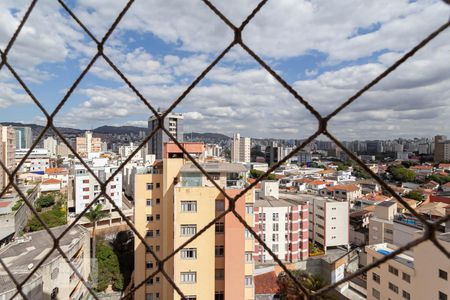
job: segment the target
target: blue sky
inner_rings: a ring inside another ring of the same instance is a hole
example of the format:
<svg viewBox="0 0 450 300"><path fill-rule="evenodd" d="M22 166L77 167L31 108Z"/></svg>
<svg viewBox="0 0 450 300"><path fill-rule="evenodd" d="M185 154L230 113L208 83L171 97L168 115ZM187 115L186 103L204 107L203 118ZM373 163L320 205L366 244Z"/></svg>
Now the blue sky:
<svg viewBox="0 0 450 300"><path fill-rule="evenodd" d="M382 0L373 2L351 0L341 1L282 1L268 1L244 31L243 40L322 114L328 113L389 66L396 59L448 19L449 9L442 1L394 1ZM200 1L147 1L137 0L105 45L105 52L155 107L167 108L193 80L232 41L233 33ZM245 52L238 46L233 48L176 110L185 114L185 128L190 131L231 133L238 132L247 136L260 137L305 138L318 127L314 117L303 107ZM430 136L440 133L450 135L449 100L450 66L441 62L450 60L449 34L447 30L391 76L332 120L331 131L343 139ZM9 61L47 110L52 111L97 49L89 38L55 1L39 1L9 55ZM80 84L56 118L57 125L89 129L104 125L129 125L144 126L151 113L104 61L100 58ZM43 123L42 116L6 69L0 70L0 97L1 121ZM125 1L73 0L68 3L99 40L124 6ZM0 46L3 50L29 1L0 1ZM214 2L234 23L239 24L258 2L252 0L234 1Z"/></svg>

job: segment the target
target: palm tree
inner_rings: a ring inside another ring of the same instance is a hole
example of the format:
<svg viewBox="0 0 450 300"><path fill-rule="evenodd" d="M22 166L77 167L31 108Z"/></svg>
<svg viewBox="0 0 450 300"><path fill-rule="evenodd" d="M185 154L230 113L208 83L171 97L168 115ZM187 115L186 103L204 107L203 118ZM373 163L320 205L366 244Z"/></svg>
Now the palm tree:
<svg viewBox="0 0 450 300"><path fill-rule="evenodd" d="M93 223L92 238L92 258L95 259L96 255L96 235L95 231L98 220L99 221L110 216L110 213L102 210L103 206L101 204L97 204L94 209L91 207L89 211L85 213L85 217L92 223Z"/></svg>

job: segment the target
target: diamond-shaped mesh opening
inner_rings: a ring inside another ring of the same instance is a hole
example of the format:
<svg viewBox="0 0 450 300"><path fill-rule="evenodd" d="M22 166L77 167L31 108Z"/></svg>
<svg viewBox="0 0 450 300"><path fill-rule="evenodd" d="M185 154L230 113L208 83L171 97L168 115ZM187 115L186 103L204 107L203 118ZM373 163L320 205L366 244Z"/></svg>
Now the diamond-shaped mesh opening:
<svg viewBox="0 0 450 300"><path fill-rule="evenodd" d="M234 24L217 8L207 0L203 0L205 5L234 32L234 41L206 67L183 93L178 97L164 114L158 117L159 123L157 129L164 130L167 134L182 150L187 158L193 162L210 181L214 181L211 177L176 140L164 125L164 118L177 107L177 106L217 64L233 46L239 44L247 53L294 97L318 119L319 125L317 131L295 148L290 154L270 167L265 176L288 160L322 133L329 138L365 171L369 174L411 212L414 210L396 194L394 190L390 187L348 149L333 135L327 131L327 122L335 116L396 69L442 32L450 26L448 21L436 29L408 52L395 60L390 61L391 65L326 117L321 116L313 106L297 92L259 56L248 46L242 38L242 33L244 29L267 1L261 1L241 25ZM176 284L174 279L169 276L164 269L164 265L175 253L165 258L159 256L149 244L106 191L107 186L124 167L124 163L105 181L99 179L79 154L75 152L72 146L53 124L53 119L65 104L98 58L102 56L108 61L103 52L103 46L134 2L129 0L109 27L101 40L90 33L89 29L62 0L58 3L78 24L83 31L92 38L92 42L97 45L98 52L87 64L65 94L53 113L49 116L45 111L46 119L46 125L45 130L52 128L74 154L100 184L102 195L124 220L142 244L145 250L149 252L155 261L156 267L155 272L149 275L148 279L158 276L168 281L181 297L186 297ZM307 290L301 283L276 256L273 252L254 231L246 219L239 212L245 194L258 184L264 176L263 175L242 190L232 194L225 192L220 186L214 185L228 201L228 208L223 214L218 216L218 220L226 214L225 218L234 216L236 221L242 224L268 252L292 280L296 288L307 296L320 296L336 287L393 258L397 255L422 243L432 242L440 252L448 258L449 254L439 242L437 227L442 223L448 221L448 215L433 222L425 222L420 218L425 228L424 235L410 242L342 279L313 293ZM39 266L44 265L44 260L54 253L58 253L68 264L83 285L94 298L98 298L90 286L71 260L64 248L64 242L72 230L76 230L75 223L60 232L56 229L51 230L42 219L28 198L13 181L9 186L15 189L42 225L49 238L49 247L48 252L37 264L31 272L21 281L11 276L13 272L2 259L1 264L4 269L2 273L11 278L12 283L11 287L16 288L16 295L21 294L24 298L33 299L32 295L25 291L25 284L32 284L32 278ZM31 1L30 5L17 28L9 41L1 51L1 57L0 68L7 68L11 71L14 67L6 61L14 50L13 46L38 1ZM146 283L140 282L135 284L123 298L129 297L139 288L144 287ZM205 227L198 230L187 242L192 241L209 229ZM19 79L19 75L14 75L26 92L33 98L32 94L24 82ZM7 177L13 178L15 171L11 171L2 162L1 166L5 171ZM94 199L80 214L78 220L92 207L97 199ZM112 68L126 81L126 76L116 67ZM154 131L142 142L141 147L154 135ZM29 151L35 147L43 135L43 131ZM139 91L133 88L130 82L125 82L135 93ZM216 220L212 220L206 226L214 226ZM39 106L42 99L34 99L35 103ZM6 188L0 194L5 194ZM138 96L142 101L144 97Z"/></svg>

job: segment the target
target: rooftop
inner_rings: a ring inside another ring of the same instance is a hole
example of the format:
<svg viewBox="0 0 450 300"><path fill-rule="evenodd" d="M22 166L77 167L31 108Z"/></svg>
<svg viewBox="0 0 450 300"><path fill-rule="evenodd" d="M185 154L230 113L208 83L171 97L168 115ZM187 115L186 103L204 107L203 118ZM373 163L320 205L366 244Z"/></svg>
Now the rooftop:
<svg viewBox="0 0 450 300"><path fill-rule="evenodd" d="M396 204L396 202L394 201L384 201L382 202L381 202L377 205L379 206L386 207L390 207Z"/></svg>
<svg viewBox="0 0 450 300"><path fill-rule="evenodd" d="M213 162L209 162L207 163L202 163L200 164L201 166L206 172L210 173L238 173L247 172L247 168L243 165L238 163L233 163ZM191 163L189 163L184 165L181 169L181 172L188 173L201 173L200 169L196 168L198 167Z"/></svg>
<svg viewBox="0 0 450 300"><path fill-rule="evenodd" d="M8 245L0 252L0 257L9 269L15 276L23 274L28 274L35 264L36 266L42 259L53 247L53 242L51 238L45 230L30 233L23 236L23 237ZM88 231L80 225L77 225L72 228L63 236L59 242L59 244L62 250L67 253L78 242L86 235L89 235ZM58 227L50 229L55 236L59 236L68 226L68 225ZM49 263L61 255L58 251L53 251L47 259L44 265ZM6 277L3 276L8 274L2 269L0 269L0 275L1 281L5 282ZM8 285L1 284L0 288L0 292L9 290Z"/></svg>
<svg viewBox="0 0 450 300"><path fill-rule="evenodd" d="M347 192L351 192L359 190L359 186L353 184L350 184L346 185L339 185L328 187L329 190L343 190Z"/></svg>
<svg viewBox="0 0 450 300"><path fill-rule="evenodd" d="M398 247L394 245L386 243L382 243L380 244L365 246L368 248L384 256L388 255L398 249ZM414 268L414 257L404 252L403 252L392 259L410 268Z"/></svg>
<svg viewBox="0 0 450 300"><path fill-rule="evenodd" d="M257 207L287 207L305 204L308 203L303 199L299 197L296 199L290 195L287 196L283 194L280 194L278 199L272 196L263 196L258 199L255 200L254 206Z"/></svg>

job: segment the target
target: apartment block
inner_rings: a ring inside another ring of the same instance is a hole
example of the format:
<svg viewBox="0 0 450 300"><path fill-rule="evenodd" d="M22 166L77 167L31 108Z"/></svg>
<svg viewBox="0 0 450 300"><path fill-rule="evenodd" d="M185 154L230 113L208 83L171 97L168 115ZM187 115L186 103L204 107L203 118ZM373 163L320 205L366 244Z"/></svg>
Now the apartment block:
<svg viewBox="0 0 450 300"><path fill-rule="evenodd" d="M33 141L32 131L30 127L14 127L15 133L16 148L19 149L27 149L31 148Z"/></svg>
<svg viewBox="0 0 450 300"><path fill-rule="evenodd" d="M251 139L246 137L241 137L239 133L235 133L232 140L231 151L231 161L234 162L244 162L249 163L250 159Z"/></svg>
<svg viewBox="0 0 450 300"><path fill-rule="evenodd" d="M15 158L16 144L16 136L14 128L10 126L0 126L0 146L1 150L0 159L6 168L7 167L11 172L15 168L16 164ZM8 180L7 175L1 167L0 174L0 187L4 187L8 184Z"/></svg>
<svg viewBox="0 0 450 300"><path fill-rule="evenodd" d="M348 201L354 201L359 198L362 194L361 188L359 185L355 184L347 184L345 185L338 185L326 187L319 192L320 195L330 197L334 197L332 198Z"/></svg>
<svg viewBox="0 0 450 300"><path fill-rule="evenodd" d="M52 167L50 157L47 150L42 148L34 148L25 160L20 169L21 172L40 172L44 173L45 169ZM23 160L27 153L28 153L29 149L17 149L15 152L15 156L16 164L18 164Z"/></svg>
<svg viewBox="0 0 450 300"><path fill-rule="evenodd" d="M101 138L97 137L93 137L93 133L90 131L86 131L84 136L76 138L76 150L79 155L83 157L88 157L89 153L100 153L102 150L102 142Z"/></svg>
<svg viewBox="0 0 450 300"><path fill-rule="evenodd" d="M442 300L449 299L450 295L450 262L446 256L430 241L426 241L405 252L396 256L392 259L368 271L367 276L367 299L435 299ZM387 243L366 246L367 257L370 263L381 258L396 250L397 246ZM436 235L438 242L448 251L450 251L450 232ZM417 232L416 238L420 236L421 232Z"/></svg>
<svg viewBox="0 0 450 300"><path fill-rule="evenodd" d="M168 135L162 130L158 130L148 142L148 154L154 154L157 160L163 159L164 147L165 143L172 142ZM169 132L172 135L180 142L184 141L183 140L183 134L184 134L182 124L184 117L182 114L174 113L169 113L164 120L164 126ZM156 129L159 125L159 122L156 116L151 116L148 121L148 125L149 133ZM159 115L161 115L165 112L158 111Z"/></svg>
<svg viewBox="0 0 450 300"><path fill-rule="evenodd" d="M47 150L51 158L52 157L56 157L57 153L57 147L58 143L56 139L53 137L49 137L43 140L43 148Z"/></svg>
<svg viewBox="0 0 450 300"><path fill-rule="evenodd" d="M277 256L281 261L292 262L308 259L308 245L309 225L308 202L298 198L291 194L279 193L278 190L260 196L255 200L254 209L255 220L254 231L262 238L265 243ZM273 259L263 247L255 240L254 258L256 262L263 263L273 261ZM264 187L268 182L263 181L262 186Z"/></svg>
<svg viewBox="0 0 450 300"><path fill-rule="evenodd" d="M314 243L320 244L325 250L330 247L343 246L348 247L349 243L349 202L330 199L319 197L311 197L309 200L309 239Z"/></svg>
<svg viewBox="0 0 450 300"><path fill-rule="evenodd" d="M73 210L76 214L80 214L90 202L94 200L101 192L100 185L90 172L81 164L75 164L72 171L74 178L74 193L73 197L75 201ZM122 209L122 175L120 171L107 186L106 192L118 207ZM101 181L105 181L117 170L118 166L106 164L100 165L96 165L89 163L92 170ZM107 199L102 195L98 200L104 207L104 209L113 209L113 207Z"/></svg>
<svg viewBox="0 0 450 300"><path fill-rule="evenodd" d="M48 300L53 299L70 300L89 299L89 292L79 278L58 251L53 251L45 261L23 286L22 290L28 299L39 299ZM43 258L53 246L53 242L49 234L44 230L26 234L3 248L0 252L0 257L19 282L23 281L31 271ZM90 255L90 232L81 225L74 225L59 241L59 245L75 267L85 280L89 278L91 266ZM3 283L0 286L0 299L10 299L17 292L14 283L3 268L0 269L0 279ZM55 236L59 236L69 226L65 225L50 229ZM14 299L22 299L22 297L14 297Z"/></svg>
<svg viewBox="0 0 450 300"><path fill-rule="evenodd" d="M135 223L138 230L159 257L165 257L179 247L228 207L228 203L223 196L192 163L187 160L176 144L166 143L162 161L156 161L146 174L138 173L135 177ZM252 252L254 248L253 239L233 215L228 214L177 253L174 257L165 264L166 271L189 299L253 299L253 266ZM201 162L205 146L201 143L182 143L186 150L200 161L202 166L230 196L237 195L244 187L246 170L242 165L217 162ZM169 283L158 274L136 291L136 299L181 299ZM135 271L134 276L135 284L139 283L156 270L155 262L145 245L136 240L135 247ZM251 191L237 201L235 209L253 227L253 192Z"/></svg>

